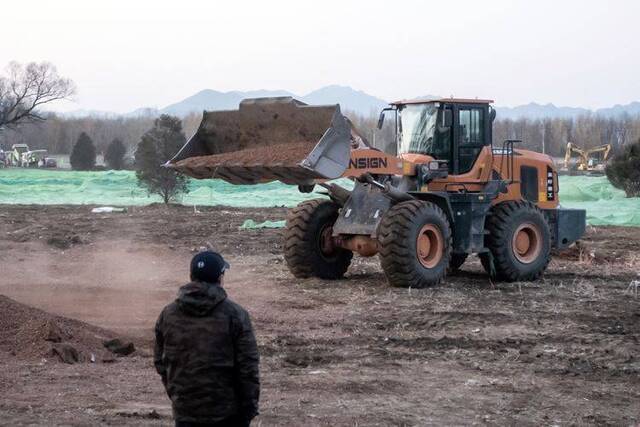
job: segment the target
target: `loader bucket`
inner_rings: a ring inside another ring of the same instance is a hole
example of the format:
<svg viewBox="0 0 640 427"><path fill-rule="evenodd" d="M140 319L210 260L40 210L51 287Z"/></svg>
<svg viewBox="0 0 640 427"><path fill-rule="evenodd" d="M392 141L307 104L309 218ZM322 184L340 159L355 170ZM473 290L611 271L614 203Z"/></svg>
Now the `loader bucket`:
<svg viewBox="0 0 640 427"><path fill-rule="evenodd" d="M246 99L241 102L238 110L205 112L198 130L173 159L168 162L167 166L197 179L219 178L234 184L251 184L278 180L288 184L308 184L317 179L333 179L341 176L348 165L350 155L351 127L347 119L341 114L339 106L309 106L290 97Z"/></svg>

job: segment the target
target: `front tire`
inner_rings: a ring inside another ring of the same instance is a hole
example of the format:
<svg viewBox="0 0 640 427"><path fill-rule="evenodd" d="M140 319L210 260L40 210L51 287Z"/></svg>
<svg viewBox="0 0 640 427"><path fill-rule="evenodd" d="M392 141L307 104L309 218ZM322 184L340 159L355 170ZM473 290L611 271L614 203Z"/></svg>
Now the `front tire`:
<svg viewBox="0 0 640 427"><path fill-rule="evenodd" d="M518 281L533 281L539 279L546 269L550 261L551 251L551 235L549 226L543 213L534 204L524 201L513 201L499 204L493 208L487 219L487 228L489 232L486 241L487 246L491 252L495 274L495 278L509 282ZM490 271L489 259L483 262L484 269Z"/></svg>
<svg viewBox="0 0 640 427"><path fill-rule="evenodd" d="M298 278L318 277L332 280L342 278L349 267L353 255L351 251L333 246L331 236L333 226L339 214L339 206L329 200L323 199L315 199L300 203L297 207L290 210L287 219L284 234L285 241L284 246L284 257L291 273Z"/></svg>
<svg viewBox="0 0 640 427"><path fill-rule="evenodd" d="M436 205L430 202L414 200L396 204L386 213L381 222L378 234L381 264L388 281L392 286L401 287L422 288L438 284L446 275L451 257L451 228L445 213Z"/></svg>

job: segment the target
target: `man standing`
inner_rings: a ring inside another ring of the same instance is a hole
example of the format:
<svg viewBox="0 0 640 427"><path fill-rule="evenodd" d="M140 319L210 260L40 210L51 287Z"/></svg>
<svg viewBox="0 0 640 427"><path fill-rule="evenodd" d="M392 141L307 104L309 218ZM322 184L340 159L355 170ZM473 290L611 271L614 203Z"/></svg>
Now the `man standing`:
<svg viewBox="0 0 640 427"><path fill-rule="evenodd" d="M223 287L224 273L230 266L217 252L205 251L194 256L191 262L191 283L181 287L177 299L163 309L155 326L156 341L154 355L154 363L171 401L176 426L247 426L258 413L259 387L259 355L249 316L242 307L228 299Z"/></svg>

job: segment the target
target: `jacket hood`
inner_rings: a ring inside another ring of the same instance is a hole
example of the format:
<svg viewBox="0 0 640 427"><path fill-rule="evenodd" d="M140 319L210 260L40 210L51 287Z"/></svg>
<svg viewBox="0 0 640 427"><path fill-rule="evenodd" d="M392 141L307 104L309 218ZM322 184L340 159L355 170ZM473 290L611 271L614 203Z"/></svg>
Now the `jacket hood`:
<svg viewBox="0 0 640 427"><path fill-rule="evenodd" d="M215 307L228 297L225 291L218 283L192 282L180 288L176 302L180 310L189 315L200 317L208 315Z"/></svg>

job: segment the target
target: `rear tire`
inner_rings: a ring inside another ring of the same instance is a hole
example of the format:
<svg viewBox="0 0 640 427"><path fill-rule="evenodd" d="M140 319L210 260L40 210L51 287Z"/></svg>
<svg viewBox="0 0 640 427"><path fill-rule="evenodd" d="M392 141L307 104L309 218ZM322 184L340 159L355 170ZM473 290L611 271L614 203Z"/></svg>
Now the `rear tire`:
<svg viewBox="0 0 640 427"><path fill-rule="evenodd" d="M349 266L353 256L352 252L332 245L330 239L332 227L338 217L339 211L339 206L329 200L323 199L315 199L300 203L297 207L290 210L287 219L284 234L285 241L284 246L284 257L291 273L298 278L317 277L330 280L342 278Z"/></svg>
<svg viewBox="0 0 640 427"><path fill-rule="evenodd" d="M444 212L436 205L430 202L414 200L396 204L384 216L380 225L378 236L380 247L380 258L382 267L391 286L401 287L422 288L438 284L445 276L449 267L451 256L451 230L449 222Z"/></svg>
<svg viewBox="0 0 640 427"><path fill-rule="evenodd" d="M491 252L496 279L510 282L517 281L533 281L539 279L547 268L551 255L551 235L549 226L543 213L534 204L524 201L514 201L502 203L493 207L491 213L487 218L487 228L489 232L485 242ZM485 259L482 263L486 271L490 271L489 259Z"/></svg>

